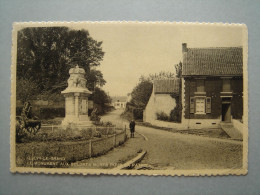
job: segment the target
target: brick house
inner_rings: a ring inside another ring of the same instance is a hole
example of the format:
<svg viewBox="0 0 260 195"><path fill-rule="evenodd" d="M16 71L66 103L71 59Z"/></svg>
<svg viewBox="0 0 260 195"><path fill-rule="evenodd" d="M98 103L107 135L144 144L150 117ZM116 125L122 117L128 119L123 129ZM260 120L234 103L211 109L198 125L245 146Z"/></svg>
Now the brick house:
<svg viewBox="0 0 260 195"><path fill-rule="evenodd" d="M187 48L187 44L183 42L182 47L183 58L182 77L182 102L183 106L182 119L182 123L189 128L211 128L218 127L223 123L233 123L242 121L243 117L243 51L242 47L230 47L208 48Z"/></svg>

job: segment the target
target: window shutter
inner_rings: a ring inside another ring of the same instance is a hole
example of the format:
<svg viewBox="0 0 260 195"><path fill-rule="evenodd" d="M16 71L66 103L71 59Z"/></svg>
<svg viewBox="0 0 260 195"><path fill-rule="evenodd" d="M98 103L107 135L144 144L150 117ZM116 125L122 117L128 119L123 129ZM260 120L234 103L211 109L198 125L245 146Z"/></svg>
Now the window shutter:
<svg viewBox="0 0 260 195"><path fill-rule="evenodd" d="M195 98L194 97L190 97L190 113L195 113Z"/></svg>
<svg viewBox="0 0 260 195"><path fill-rule="evenodd" d="M206 113L211 113L211 97L207 97L206 100Z"/></svg>

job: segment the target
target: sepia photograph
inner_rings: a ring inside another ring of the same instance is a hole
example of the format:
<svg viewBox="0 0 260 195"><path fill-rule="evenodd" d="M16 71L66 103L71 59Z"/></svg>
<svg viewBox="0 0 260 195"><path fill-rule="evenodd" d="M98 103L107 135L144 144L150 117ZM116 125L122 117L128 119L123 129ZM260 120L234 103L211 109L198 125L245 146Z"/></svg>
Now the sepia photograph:
<svg viewBox="0 0 260 195"><path fill-rule="evenodd" d="M170 22L34 22L13 23L11 111L11 172L84 174L169 175L201 176L210 175L246 175L248 168L248 75L247 70L248 34L246 24L218 24Z"/></svg>

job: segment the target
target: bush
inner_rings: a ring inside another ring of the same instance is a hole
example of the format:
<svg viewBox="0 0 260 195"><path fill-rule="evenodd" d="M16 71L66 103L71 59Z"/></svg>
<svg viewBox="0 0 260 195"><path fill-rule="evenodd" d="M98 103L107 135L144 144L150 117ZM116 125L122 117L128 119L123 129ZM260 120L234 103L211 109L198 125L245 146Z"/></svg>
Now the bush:
<svg viewBox="0 0 260 195"><path fill-rule="evenodd" d="M36 116L40 119L52 119L56 117L65 117L65 109L64 107L56 108L50 107L46 107L32 106L32 115L34 116ZM22 108L24 107L16 107L16 116L20 116L22 111Z"/></svg>
<svg viewBox="0 0 260 195"><path fill-rule="evenodd" d="M182 105L181 100L179 96L176 96L175 98L177 103L176 107L172 110L170 114L170 119L169 117L170 121L181 123L179 122L181 122L182 112Z"/></svg>
<svg viewBox="0 0 260 195"><path fill-rule="evenodd" d="M135 120L139 120L138 119L142 120L143 118L143 109L134 108L133 111L133 116Z"/></svg>
<svg viewBox="0 0 260 195"><path fill-rule="evenodd" d="M93 137L96 137L101 138L101 133L97 131L96 132L93 128L89 128L87 129L83 129L79 132L81 132L81 137L84 139L89 139Z"/></svg>
<svg viewBox="0 0 260 195"><path fill-rule="evenodd" d="M21 131L17 131L17 135L16 134L17 142L18 143L27 143L35 141L37 142L54 141L79 141L88 140L91 138L96 137L100 138L101 134L93 129L94 128L89 128L79 129L73 125L70 126L68 126L65 130L60 127L59 128L52 131L49 129L42 129L36 134L27 134L29 133L22 134L18 134Z"/></svg>
<svg viewBox="0 0 260 195"><path fill-rule="evenodd" d="M169 116L164 112L159 112L161 113L156 113L157 120L168 121L169 121Z"/></svg>
<svg viewBox="0 0 260 195"><path fill-rule="evenodd" d="M178 106L176 107L171 111L170 115L169 120L175 122L181 122L181 113L178 107Z"/></svg>
<svg viewBox="0 0 260 195"><path fill-rule="evenodd" d="M109 121L108 121L103 125L108 126L110 127L113 126L113 123Z"/></svg>
<svg viewBox="0 0 260 195"><path fill-rule="evenodd" d="M46 107L42 107L44 108L40 108L40 119L52 119L56 117L65 117L65 109L64 107L60 108L54 108Z"/></svg>
<svg viewBox="0 0 260 195"><path fill-rule="evenodd" d="M178 108L179 107L175 107L170 113L170 116L169 116L165 113L164 112L156 113L157 119L158 120L173 122L177 122L180 123L181 121L181 113Z"/></svg>
<svg viewBox="0 0 260 195"><path fill-rule="evenodd" d="M100 119L101 119L99 115L98 116L98 112L97 109L94 109L91 114L90 116L90 120L93 121L94 124L97 125L100 123Z"/></svg>

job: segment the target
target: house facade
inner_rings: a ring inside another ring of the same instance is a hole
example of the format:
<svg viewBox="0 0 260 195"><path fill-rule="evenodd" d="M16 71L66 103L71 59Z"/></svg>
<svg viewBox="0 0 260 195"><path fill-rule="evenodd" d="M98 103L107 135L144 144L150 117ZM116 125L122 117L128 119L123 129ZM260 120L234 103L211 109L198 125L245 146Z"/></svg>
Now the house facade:
<svg viewBox="0 0 260 195"><path fill-rule="evenodd" d="M186 43L183 43L182 48L183 57L182 78L182 106L183 104L182 121L183 125L189 128L218 128L221 123L234 123L238 121L241 122L243 118L243 51L242 47L232 47L210 48L188 48Z"/></svg>
<svg viewBox="0 0 260 195"><path fill-rule="evenodd" d="M112 106L116 109L125 109L126 105L127 97L123 96L114 96L116 97L112 97Z"/></svg>
<svg viewBox="0 0 260 195"><path fill-rule="evenodd" d="M177 104L176 99L172 94L179 95L180 78L176 78L174 79L166 79L154 80L153 83L153 90L149 100L143 113L143 120L144 122L148 122L152 124L157 124L156 121L158 119L157 115L162 113L166 115L166 116L170 116L171 111L175 108Z"/></svg>

